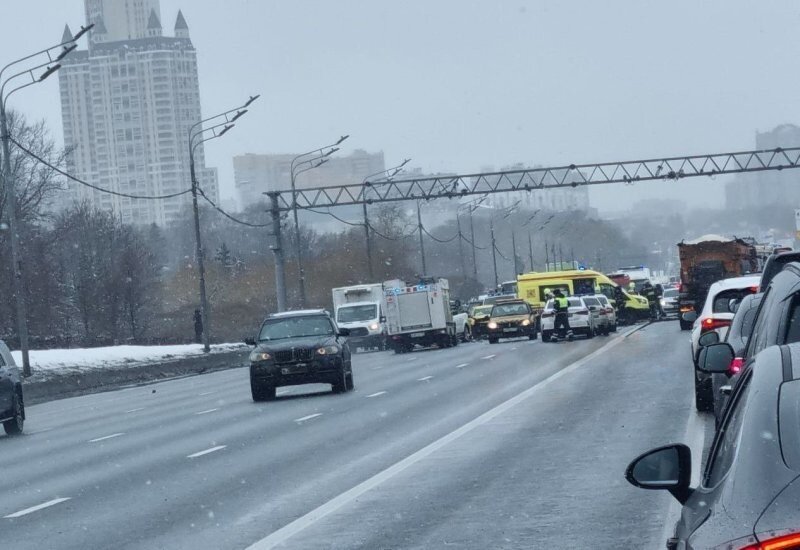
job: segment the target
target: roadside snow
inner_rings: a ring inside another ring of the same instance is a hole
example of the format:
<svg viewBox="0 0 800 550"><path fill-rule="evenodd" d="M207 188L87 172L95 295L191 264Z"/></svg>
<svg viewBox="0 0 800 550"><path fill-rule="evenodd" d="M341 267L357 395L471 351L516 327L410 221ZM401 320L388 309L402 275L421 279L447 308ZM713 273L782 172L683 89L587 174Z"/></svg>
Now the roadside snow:
<svg viewBox="0 0 800 550"><path fill-rule="evenodd" d="M30 350L30 361L33 369L40 371L79 371L112 368L122 368L145 363L157 363L194 356L203 356L203 344L189 344L187 345L150 346L137 346L127 345L93 348L37 350ZM241 351L247 348L246 344L231 343L211 345L211 353ZM17 365L21 365L21 352L13 350L12 354Z"/></svg>

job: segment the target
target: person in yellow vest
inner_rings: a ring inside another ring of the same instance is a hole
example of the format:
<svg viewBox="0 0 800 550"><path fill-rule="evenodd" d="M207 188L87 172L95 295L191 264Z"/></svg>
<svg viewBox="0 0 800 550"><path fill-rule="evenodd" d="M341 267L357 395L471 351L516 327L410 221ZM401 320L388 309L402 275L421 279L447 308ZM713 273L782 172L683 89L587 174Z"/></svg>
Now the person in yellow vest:
<svg viewBox="0 0 800 550"><path fill-rule="evenodd" d="M569 325L568 314L568 309L569 305L568 298L564 296L560 289L556 289L554 292L554 310L555 314L554 329L554 334L557 334L559 339L567 338L571 340L573 336L572 330Z"/></svg>

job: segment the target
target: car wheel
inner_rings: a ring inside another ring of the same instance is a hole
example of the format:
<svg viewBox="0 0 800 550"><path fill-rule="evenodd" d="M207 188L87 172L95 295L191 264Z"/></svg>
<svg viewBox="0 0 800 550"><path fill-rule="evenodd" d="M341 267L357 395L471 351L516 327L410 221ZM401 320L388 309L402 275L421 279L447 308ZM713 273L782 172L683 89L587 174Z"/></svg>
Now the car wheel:
<svg viewBox="0 0 800 550"><path fill-rule="evenodd" d="M552 331L548 330L543 330L541 333L543 343L544 342L550 342L552 337Z"/></svg>
<svg viewBox="0 0 800 550"><path fill-rule="evenodd" d="M14 395L13 402L13 408L14 414L13 418L3 423L3 426L6 434L10 436L19 435L23 432L25 412L24 411L24 402L23 402L21 390L17 390Z"/></svg>
<svg viewBox="0 0 800 550"><path fill-rule="evenodd" d="M266 401L275 399L276 395L276 388L273 386L261 385L256 383L251 380L251 393L253 401L258 402Z"/></svg>
<svg viewBox="0 0 800 550"><path fill-rule="evenodd" d="M536 340L538 336L538 335L536 331L535 331L528 335L529 340Z"/></svg>
<svg viewBox="0 0 800 550"><path fill-rule="evenodd" d="M498 338L494 337L489 337L489 339L488 339L490 344L497 344L499 340Z"/></svg>
<svg viewBox="0 0 800 550"><path fill-rule="evenodd" d="M335 382L331 384L333 393L345 393L348 389L347 379L347 375L343 368L339 379Z"/></svg>
<svg viewBox="0 0 800 550"><path fill-rule="evenodd" d="M695 378L695 404L698 412L713 412L714 408L713 389L711 381L712 380L700 381Z"/></svg>
<svg viewBox="0 0 800 550"><path fill-rule="evenodd" d="M680 324L680 330L682 331L691 330L692 326L692 323L685 321L681 319L679 322Z"/></svg>
<svg viewBox="0 0 800 550"><path fill-rule="evenodd" d="M587 339L591 339L594 338L595 334L595 331L593 327L589 327L586 331L586 335Z"/></svg>
<svg viewBox="0 0 800 550"><path fill-rule="evenodd" d="M610 328L610 332L617 332L617 322L615 322Z"/></svg>

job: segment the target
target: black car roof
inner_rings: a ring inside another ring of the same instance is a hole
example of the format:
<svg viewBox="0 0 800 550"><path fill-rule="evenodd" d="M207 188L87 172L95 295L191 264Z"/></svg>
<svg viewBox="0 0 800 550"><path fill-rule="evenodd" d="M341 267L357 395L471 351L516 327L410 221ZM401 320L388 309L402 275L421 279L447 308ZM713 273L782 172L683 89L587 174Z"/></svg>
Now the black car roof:
<svg viewBox="0 0 800 550"><path fill-rule="evenodd" d="M783 270L786 265L795 262L800 262L800 251L793 251L776 254L773 254L768 257L763 269L759 292L763 292L775 276Z"/></svg>

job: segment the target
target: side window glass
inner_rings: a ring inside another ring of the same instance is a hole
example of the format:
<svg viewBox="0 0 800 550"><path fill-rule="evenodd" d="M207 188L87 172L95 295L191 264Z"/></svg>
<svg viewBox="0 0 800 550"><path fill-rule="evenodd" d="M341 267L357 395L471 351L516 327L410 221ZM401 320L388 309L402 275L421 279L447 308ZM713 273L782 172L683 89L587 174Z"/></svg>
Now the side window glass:
<svg viewBox="0 0 800 550"><path fill-rule="evenodd" d="M796 294L793 298L789 310L789 315L787 321L787 325L784 343L791 343L800 341L800 296Z"/></svg>
<svg viewBox="0 0 800 550"><path fill-rule="evenodd" d="M726 474L733 462L737 448L746 405L746 399L752 372L751 370L738 386L736 393L720 428L712 445L704 478L703 486L712 487L717 485Z"/></svg>
<svg viewBox="0 0 800 550"><path fill-rule="evenodd" d="M769 316L769 311L771 307L771 296L772 287L769 287L761 301L756 316L755 324L746 349L746 358L754 357L762 348L766 347L766 329L765 331L766 320Z"/></svg>
<svg viewBox="0 0 800 550"><path fill-rule="evenodd" d="M0 368L6 366L7 362L6 364L5 358L4 358L2 353L0 353Z"/></svg>

